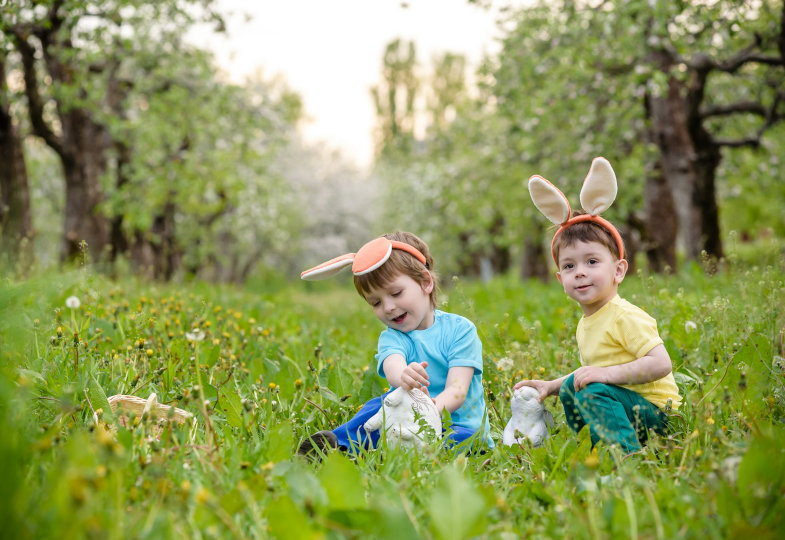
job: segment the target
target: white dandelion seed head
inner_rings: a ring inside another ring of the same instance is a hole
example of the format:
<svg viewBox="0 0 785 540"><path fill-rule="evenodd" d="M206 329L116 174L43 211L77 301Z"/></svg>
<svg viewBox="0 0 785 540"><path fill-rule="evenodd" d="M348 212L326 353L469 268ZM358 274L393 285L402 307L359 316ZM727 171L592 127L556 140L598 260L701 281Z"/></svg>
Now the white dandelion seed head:
<svg viewBox="0 0 785 540"><path fill-rule="evenodd" d="M689 333L690 332L697 330L697 325L695 322L691 321L686 321L684 327L685 327L685 331Z"/></svg>
<svg viewBox="0 0 785 540"><path fill-rule="evenodd" d="M198 342L204 339L206 334L199 328L195 328L190 332L186 332L185 335L187 340L193 342Z"/></svg>
<svg viewBox="0 0 785 540"><path fill-rule="evenodd" d="M77 309L80 307L81 303L78 297L74 296L69 296L65 301L66 307L67 307L71 309Z"/></svg>
<svg viewBox="0 0 785 540"><path fill-rule="evenodd" d="M497 368L504 371L510 370L513 367L514 363L512 359L508 357L502 357L504 358L500 358L497 362Z"/></svg>

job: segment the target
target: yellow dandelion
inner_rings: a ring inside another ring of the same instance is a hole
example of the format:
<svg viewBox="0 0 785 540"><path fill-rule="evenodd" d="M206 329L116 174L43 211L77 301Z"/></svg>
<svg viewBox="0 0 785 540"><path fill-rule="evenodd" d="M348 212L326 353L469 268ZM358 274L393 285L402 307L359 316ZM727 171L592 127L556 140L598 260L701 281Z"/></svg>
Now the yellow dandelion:
<svg viewBox="0 0 785 540"><path fill-rule="evenodd" d="M196 499L197 503L201 504L205 504L209 499L210 498L210 494L208 490L204 487L200 487L196 494Z"/></svg>

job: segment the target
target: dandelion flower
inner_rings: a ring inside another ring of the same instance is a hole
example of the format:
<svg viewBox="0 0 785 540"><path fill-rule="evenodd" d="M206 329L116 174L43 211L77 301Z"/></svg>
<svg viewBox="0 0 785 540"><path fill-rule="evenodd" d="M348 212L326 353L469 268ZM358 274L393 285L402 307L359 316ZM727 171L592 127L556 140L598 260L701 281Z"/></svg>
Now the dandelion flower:
<svg viewBox="0 0 785 540"><path fill-rule="evenodd" d="M506 371L512 368L513 366L513 361L511 358L507 357L502 357L504 358L500 358L497 362L497 369L500 370Z"/></svg>
<svg viewBox="0 0 785 540"><path fill-rule="evenodd" d="M684 327L685 327L685 331L689 333L697 329L697 325L695 322L691 321L686 321Z"/></svg>
<svg viewBox="0 0 785 540"><path fill-rule="evenodd" d="M194 342L198 342L202 341L205 337L205 333L199 328L195 328L190 332L185 332L186 340Z"/></svg>
<svg viewBox="0 0 785 540"><path fill-rule="evenodd" d="M69 296L65 301L66 306L71 309L74 310L79 308L81 304L81 303L78 297L74 296Z"/></svg>

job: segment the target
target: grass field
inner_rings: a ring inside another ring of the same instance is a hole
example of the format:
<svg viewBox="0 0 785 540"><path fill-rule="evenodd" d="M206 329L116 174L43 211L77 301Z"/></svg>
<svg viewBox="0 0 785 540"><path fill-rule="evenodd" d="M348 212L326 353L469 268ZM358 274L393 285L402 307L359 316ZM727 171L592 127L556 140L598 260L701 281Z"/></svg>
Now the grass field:
<svg viewBox="0 0 785 540"><path fill-rule="evenodd" d="M658 320L685 403L672 417L670 435L652 440L641 454L624 459L613 449L600 446L593 453L586 433L572 434L555 397L546 402L557 422L544 448L498 446L485 454L464 456L434 446L420 451L377 451L352 460L337 452L318 465L293 456L297 443L308 433L341 423L386 386L371 366L381 325L344 279L321 285L301 282L273 286L261 280L244 289L199 284L157 285L130 280L112 281L82 269L17 281L6 279L0 289L0 516L1 536L11 538L470 538L782 538L785 533L785 364L783 346L785 319L785 267L781 242L753 248L735 247L724 270L708 276L696 265L671 276L630 275L621 287L621 295L646 310ZM554 378L578 367L574 333L580 313L556 283L524 283L507 276L485 284L443 278L442 309L467 316L476 323L484 344L484 379L493 437L498 440L508 418L511 385L522 378ZM118 427L106 397L124 393L146 398L150 393L193 414L196 423L159 428L146 417L129 418L130 428ZM79 299L79 308L65 305L71 295Z"/></svg>

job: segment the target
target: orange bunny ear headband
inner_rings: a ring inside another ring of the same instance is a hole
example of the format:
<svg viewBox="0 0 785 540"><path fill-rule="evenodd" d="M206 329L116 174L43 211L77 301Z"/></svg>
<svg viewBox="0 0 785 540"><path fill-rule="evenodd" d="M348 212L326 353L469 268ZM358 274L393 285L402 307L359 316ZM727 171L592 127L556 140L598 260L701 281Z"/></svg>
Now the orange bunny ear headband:
<svg viewBox="0 0 785 540"><path fill-rule="evenodd" d="M351 265L353 274L359 276L366 274L382 266L389 258L393 249L397 249L408 252L421 262L426 268L428 267L425 256L414 247L406 243L392 240L382 236L367 243L356 253L351 253L339 256L301 273L301 279L314 281L329 278L337 273L345 267Z"/></svg>
<svg viewBox="0 0 785 540"><path fill-rule="evenodd" d="M611 223L598 215L609 208L614 201L617 193L617 182L615 174L610 164L605 158L597 157L592 162L591 168L584 181L580 194L580 200L582 208L587 213L573 217L569 202L562 192L547 180L537 175L533 175L527 183L532 200L541 213L553 223L560 226L554 235L551 246L553 260L558 264L553 248L557 237L567 228L574 224L588 221L596 223L606 229L613 237L617 245L620 259L624 257L623 242L619 233Z"/></svg>

